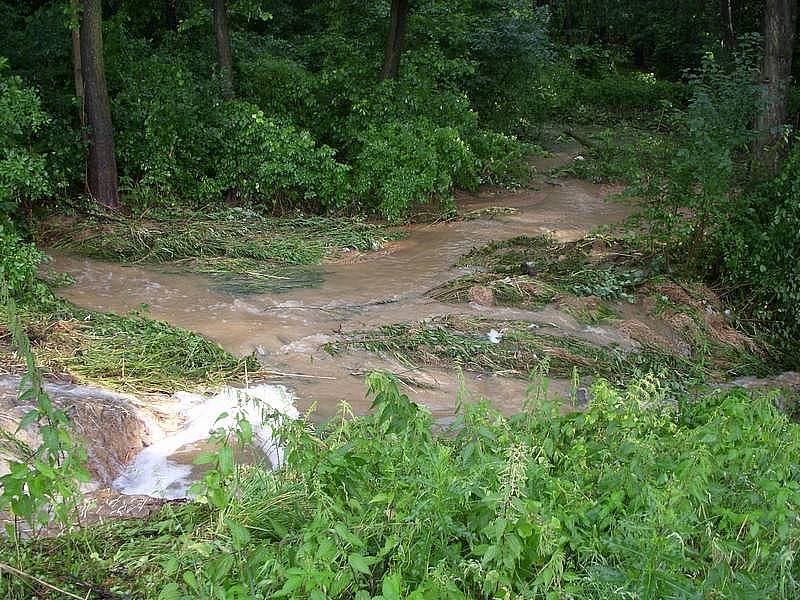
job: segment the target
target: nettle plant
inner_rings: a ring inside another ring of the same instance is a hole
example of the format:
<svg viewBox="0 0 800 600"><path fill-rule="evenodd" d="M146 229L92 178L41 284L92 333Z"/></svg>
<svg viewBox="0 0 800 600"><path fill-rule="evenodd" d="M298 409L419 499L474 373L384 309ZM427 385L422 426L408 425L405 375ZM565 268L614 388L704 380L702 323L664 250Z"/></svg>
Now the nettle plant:
<svg viewBox="0 0 800 600"><path fill-rule="evenodd" d="M690 267L702 270L708 267L705 261L716 256L714 249L715 233L728 218L733 205L732 200L739 192L740 159L753 135L751 124L759 106L760 90L758 83L759 65L759 51L756 38L745 38L740 43L730 65L724 65L710 53L704 57L699 68L686 76L689 98L687 108L675 112L674 123L680 134L677 150L662 172L641 177L633 193L643 199L644 215L650 224L650 236L653 241L669 241L673 256L687 259Z"/></svg>
<svg viewBox="0 0 800 600"><path fill-rule="evenodd" d="M32 406L19 423L18 431L37 424L41 442L37 448L29 448L13 436L4 438L0 443L0 452L15 457L9 460L9 473L0 477L0 512L6 511L13 517L6 530L9 537L18 540L21 533L20 522L26 523L34 534L54 522L66 526L72 523L75 508L80 498L80 485L89 481L85 452L74 436L70 421L64 411L54 406L44 388L41 374L35 363L29 340L17 315L15 301L10 297L8 284L0 276L0 305L4 306L7 325L12 334L12 342L27 365L19 386L19 401Z"/></svg>

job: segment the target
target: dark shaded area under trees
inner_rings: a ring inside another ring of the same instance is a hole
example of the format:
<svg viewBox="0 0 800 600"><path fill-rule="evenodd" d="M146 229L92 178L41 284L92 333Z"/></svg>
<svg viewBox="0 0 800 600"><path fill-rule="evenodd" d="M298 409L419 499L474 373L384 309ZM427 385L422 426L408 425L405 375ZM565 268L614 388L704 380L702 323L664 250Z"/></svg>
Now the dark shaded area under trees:
<svg viewBox="0 0 800 600"><path fill-rule="evenodd" d="M378 215L393 222L413 219L420 204L431 203L445 214L452 209L452 190L515 181L524 158L550 125L630 122L659 131L674 146L641 190L646 214L674 266L681 264L747 299L753 316L786 324L791 337L798 335L798 211L797 146L792 144L799 106L792 73L797 73L796 0L689 2L679 11L666 1L614 2L491 0L358 2L354 0L121 0L41 1L0 3L5 133L0 171L0 215L5 255L26 258L4 263L8 278L24 283L33 271L36 253L24 240L32 216L67 210L112 210L127 214L179 205L195 208L218 204L252 204L278 215L293 212ZM688 211L696 216L677 225L671 219Z"/></svg>

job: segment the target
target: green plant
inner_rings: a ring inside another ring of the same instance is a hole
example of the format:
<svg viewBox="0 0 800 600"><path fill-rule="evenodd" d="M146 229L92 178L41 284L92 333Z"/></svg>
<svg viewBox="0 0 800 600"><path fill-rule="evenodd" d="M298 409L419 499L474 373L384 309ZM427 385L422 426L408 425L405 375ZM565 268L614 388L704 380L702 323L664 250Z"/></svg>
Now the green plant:
<svg viewBox="0 0 800 600"><path fill-rule="evenodd" d="M8 62L6 58L0 56L0 218L7 216L13 212L21 202L36 200L48 195L52 190L51 183L48 175L44 156L31 148L36 135L48 121L48 117L42 109L40 99L35 90L24 86L20 77L7 75Z"/></svg>
<svg viewBox="0 0 800 600"><path fill-rule="evenodd" d="M773 406L773 396L737 390L674 398L655 376L644 376L617 390L601 380L591 388L591 404L581 412L565 412L543 403L544 377L532 383L530 411L505 418L484 401L463 403L443 435L433 435L431 413L409 401L392 375L372 374L367 381L376 406L375 414L352 418L347 409L320 426L298 420L280 433L286 446L286 465L274 471L231 464L227 453L215 459L234 476L219 478L225 501L169 507L149 520L108 523L78 535L22 543L20 553L28 571L61 583L77 572L80 580L115 593L165 600L203 596L218 598L439 598L552 597L599 598L623 594L651 598L698 595L791 598L798 593L798 561L790 549L799 532L800 483L793 459L800 444L800 432ZM13 591L22 584L4 578L0 584ZM52 562L54 551L64 559Z"/></svg>
<svg viewBox="0 0 800 600"><path fill-rule="evenodd" d="M54 406L45 390L41 374L37 367L30 343L17 314L16 304L9 294L9 289L4 277L0 273L0 303L17 352L24 358L26 370L19 383L19 401L34 406L24 416L18 426L18 430L36 425L42 442L33 449L18 445L25 450L23 456L17 456L8 462L9 473L0 476L0 512L8 512L12 518L6 529L7 536L18 544L24 530L20 528L20 521L27 523L34 535L54 521L65 526L71 525L75 516L73 512L81 496L80 484L90 481L85 465L86 453L75 438L68 418L63 410Z"/></svg>
<svg viewBox="0 0 800 600"><path fill-rule="evenodd" d="M36 287L36 278L37 268L44 258L43 254L31 243L25 241L10 221L6 220L0 214L0 275L8 289L9 294L16 297L30 294Z"/></svg>
<svg viewBox="0 0 800 600"><path fill-rule="evenodd" d="M739 170L736 157L746 149L751 138L750 125L758 107L758 51L752 40L743 40L735 55L733 66L729 69L709 54L705 57L699 70L690 74L687 81L690 97L686 110L677 113L676 119L683 132L673 158L660 173L645 173L631 192L643 199L642 207L651 239L671 243L673 257L687 261L690 267L700 271L710 269L718 251L715 242L717 233L727 220L736 195ZM693 218L686 218L687 210Z"/></svg>

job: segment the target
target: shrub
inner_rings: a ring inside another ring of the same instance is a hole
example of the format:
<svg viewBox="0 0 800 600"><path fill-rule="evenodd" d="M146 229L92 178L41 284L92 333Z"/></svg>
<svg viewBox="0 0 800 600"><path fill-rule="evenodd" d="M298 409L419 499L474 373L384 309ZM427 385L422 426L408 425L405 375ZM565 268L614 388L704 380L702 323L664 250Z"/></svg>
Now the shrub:
<svg viewBox="0 0 800 600"><path fill-rule="evenodd" d="M354 191L367 200L374 194L379 212L390 221L397 221L403 218L415 203L425 203L431 199L448 200L453 186L475 187L478 161L457 130L452 127L438 127L427 119L421 118L416 120L390 121L384 124L371 126L357 137L362 149L354 157Z"/></svg>
<svg viewBox="0 0 800 600"><path fill-rule="evenodd" d="M794 348L800 341L800 201L800 142L796 141L789 157L777 178L738 198L716 239L722 258L722 278L727 285L738 290L737 296L759 319L777 322L781 347ZM794 367L798 367L798 357L787 353Z"/></svg>
<svg viewBox="0 0 800 600"><path fill-rule="evenodd" d="M0 217L0 278L4 279L11 296L23 296L33 290L38 266L45 256L32 244L24 241L11 222Z"/></svg>
<svg viewBox="0 0 800 600"><path fill-rule="evenodd" d="M25 87L19 77L4 75L7 64L7 59L0 57L0 218L13 212L21 202L37 200L51 192L51 185L46 169L45 157L31 149L36 135L48 121L47 115L42 111L40 98L34 89Z"/></svg>
<svg viewBox="0 0 800 600"><path fill-rule="evenodd" d="M720 248L717 233L731 217L731 210L740 204L734 201L739 192L737 184L740 173L739 156L746 151L751 137L751 124L758 107L760 92L758 84L758 48L752 43L742 39L730 69L708 54L704 59L700 69L690 74L687 83L690 94L687 109L676 112L674 125L680 130L677 150L660 172L651 172L642 177L634 190L644 201L643 205L652 238L667 244L673 257L702 273L708 274L716 271Z"/></svg>
<svg viewBox="0 0 800 600"><path fill-rule="evenodd" d="M310 133L267 117L257 106L243 101L230 101L219 107L219 124L215 146L218 150L212 176L203 181L201 194L210 199L230 189L241 199L270 203L277 207L308 207L320 206L328 208L339 206L345 200L347 167L335 161L333 148L317 145Z"/></svg>

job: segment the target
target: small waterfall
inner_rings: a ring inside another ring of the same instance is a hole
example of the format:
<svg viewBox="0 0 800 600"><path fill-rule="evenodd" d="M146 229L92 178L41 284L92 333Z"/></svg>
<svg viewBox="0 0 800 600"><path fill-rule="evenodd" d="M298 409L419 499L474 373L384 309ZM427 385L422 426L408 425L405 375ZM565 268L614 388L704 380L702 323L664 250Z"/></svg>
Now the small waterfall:
<svg viewBox="0 0 800 600"><path fill-rule="evenodd" d="M228 429L235 427L238 416L247 420L252 427L254 442L262 451L273 467L281 466L283 459L283 450L274 438L273 432L282 418L296 419L299 415L293 401L293 396L285 387L276 385L259 385L243 389L227 387L211 397L184 392L176 393L175 397L179 402L176 411L183 424L177 431L166 434L141 451L112 484L114 489L123 494L152 496L170 499L182 498L188 496L188 488L196 479L193 475L195 468L191 461L177 460L175 455L184 449L204 443L212 430L221 428Z"/></svg>

